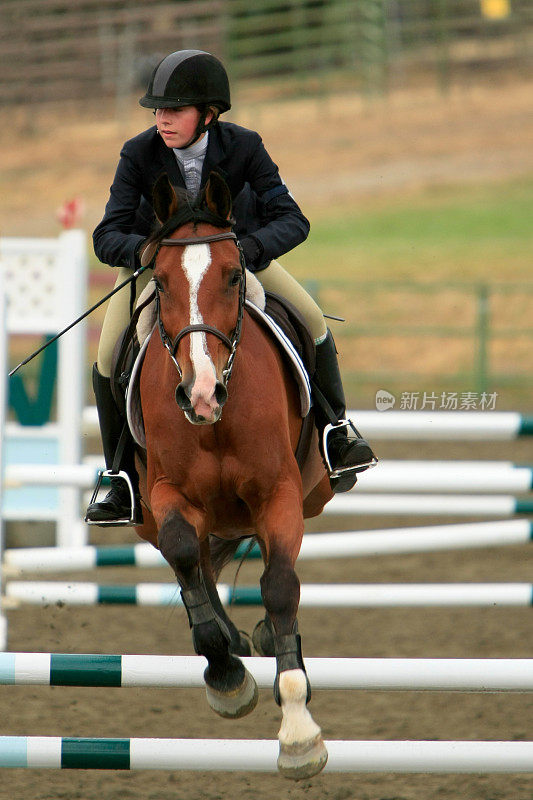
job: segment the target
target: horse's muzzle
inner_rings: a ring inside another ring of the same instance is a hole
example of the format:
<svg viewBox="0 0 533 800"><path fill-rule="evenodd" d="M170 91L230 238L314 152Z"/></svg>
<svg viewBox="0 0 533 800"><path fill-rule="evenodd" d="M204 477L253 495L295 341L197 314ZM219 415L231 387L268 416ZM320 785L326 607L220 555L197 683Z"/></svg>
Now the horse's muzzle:
<svg viewBox="0 0 533 800"><path fill-rule="evenodd" d="M226 387L222 382L217 381L213 395L209 403L203 402L201 409L196 410L193 405L191 399L191 386L182 381L176 388L175 393L176 404L184 411L185 415L190 422L197 425L213 424L220 418L224 404L226 403L228 395Z"/></svg>

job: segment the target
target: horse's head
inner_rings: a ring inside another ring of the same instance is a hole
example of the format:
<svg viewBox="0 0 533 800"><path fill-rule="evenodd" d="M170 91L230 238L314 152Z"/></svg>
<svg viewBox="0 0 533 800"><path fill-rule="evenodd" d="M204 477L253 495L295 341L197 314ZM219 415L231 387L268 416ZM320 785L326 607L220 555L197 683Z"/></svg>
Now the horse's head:
<svg viewBox="0 0 533 800"><path fill-rule="evenodd" d="M228 187L219 175L212 172L199 205L191 206L186 198L179 198L165 175L157 181L154 190L154 208L162 227L148 239L140 262L145 265L155 258L154 275L157 290L159 325L162 340L177 366L181 380L176 389L176 401L192 424L210 424L219 420L227 395L226 385L230 375L241 326L244 300L244 268L236 238L231 232L231 199Z"/></svg>

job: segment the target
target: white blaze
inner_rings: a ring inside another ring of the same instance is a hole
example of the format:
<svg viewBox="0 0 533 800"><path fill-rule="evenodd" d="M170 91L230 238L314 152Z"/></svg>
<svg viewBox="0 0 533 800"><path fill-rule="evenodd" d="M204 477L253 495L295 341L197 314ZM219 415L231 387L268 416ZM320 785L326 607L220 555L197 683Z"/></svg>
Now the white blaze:
<svg viewBox="0 0 533 800"><path fill-rule="evenodd" d="M190 325L203 324L203 319L198 306L198 293L203 278L211 263L211 256L209 244L186 245L182 258L182 266L189 283ZM190 336L190 355L195 374L195 386L198 391L193 391L193 395L200 393L207 402L214 392L216 380L216 371L208 350L206 336L204 332L193 332ZM191 398L194 406L194 397Z"/></svg>

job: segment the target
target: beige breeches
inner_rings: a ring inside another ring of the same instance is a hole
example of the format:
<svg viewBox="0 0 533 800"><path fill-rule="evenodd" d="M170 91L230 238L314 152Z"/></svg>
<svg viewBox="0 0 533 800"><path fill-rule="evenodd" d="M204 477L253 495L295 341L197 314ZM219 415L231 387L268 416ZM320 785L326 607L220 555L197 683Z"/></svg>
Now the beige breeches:
<svg viewBox="0 0 533 800"><path fill-rule="evenodd" d="M327 327L321 309L309 294L277 261L273 260L267 268L255 274L266 291L270 291L284 297L295 306L305 320L314 339L316 344L322 343L327 334Z"/></svg>
<svg viewBox="0 0 533 800"><path fill-rule="evenodd" d="M321 309L307 292L277 261L272 261L267 268L255 274L265 289L287 298L299 311L306 321L317 344L325 339L327 328ZM98 349L97 364L99 372L106 377L110 376L113 350L119 335L128 324L130 319L130 285L118 292L110 299L104 320ZM153 275L151 270L146 270L136 281L136 300ZM131 276L132 270L128 268L120 268L115 286Z"/></svg>
<svg viewBox="0 0 533 800"><path fill-rule="evenodd" d="M109 300L100 336L97 359L97 368L102 376L109 377L111 373L111 364L114 347L119 336L129 323L130 319L130 285L128 284ZM136 300L153 276L152 270L148 269L136 279ZM116 286L123 282L133 274L133 269L120 267L115 285Z"/></svg>

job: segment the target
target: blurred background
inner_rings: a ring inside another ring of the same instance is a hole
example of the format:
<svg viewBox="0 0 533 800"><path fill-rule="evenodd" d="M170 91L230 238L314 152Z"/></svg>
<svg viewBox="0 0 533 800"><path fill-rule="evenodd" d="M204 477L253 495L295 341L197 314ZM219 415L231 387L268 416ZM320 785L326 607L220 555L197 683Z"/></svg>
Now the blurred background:
<svg viewBox="0 0 533 800"><path fill-rule="evenodd" d="M0 9L0 236L57 236L65 223L65 204L76 200L69 224L87 231L90 265L89 300L94 302L114 284L114 271L95 261L89 236L102 215L123 141L153 124L151 113L137 106L153 67L166 53L183 48L205 49L219 56L228 68L234 107L224 118L259 131L290 189L313 225L308 241L280 261L317 296L325 312L346 317L346 323L331 323L341 355L350 407L375 408L376 391L386 390L396 398L395 408L531 410L530 392L533 381L533 282L531 274L533 191L533 45L533 3L529 0L67 0L3 0ZM104 309L94 314L88 327L90 363L93 359ZM26 368L25 379L38 381L38 359Z"/></svg>

